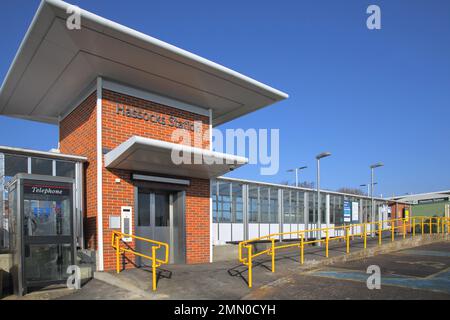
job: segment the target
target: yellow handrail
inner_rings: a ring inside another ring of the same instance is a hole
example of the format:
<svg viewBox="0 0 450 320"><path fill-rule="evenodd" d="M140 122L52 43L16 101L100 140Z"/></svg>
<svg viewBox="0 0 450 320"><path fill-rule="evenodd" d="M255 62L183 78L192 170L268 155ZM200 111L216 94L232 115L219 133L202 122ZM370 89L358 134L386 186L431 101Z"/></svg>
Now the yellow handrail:
<svg viewBox="0 0 450 320"><path fill-rule="evenodd" d="M419 216L415 217L400 218L353 224L322 228L318 228L289 232L275 233L239 242L238 247L238 254L239 262L248 267L248 287L252 288L252 277L253 259L259 256L266 254L271 257L272 268L272 272L275 272L275 260L276 250L295 247L300 247L300 263L304 264L304 247L306 244L321 243L325 243L325 255L328 259L330 241L345 239L347 255L350 251L350 238L359 237L363 238L365 250L367 247L367 236L371 234L375 235L378 234L378 245L382 245L382 235L383 231L391 231L391 241L395 241L395 231L401 232L403 240L408 232L415 238L416 232L415 227L420 225L421 234L424 235L426 222L429 229L429 234L433 234L433 226L436 226L436 234L449 234L450 224L450 217L429 217ZM259 252L253 253L253 244L262 241L270 241L271 245L266 249ZM274 242L286 235L297 235L297 241L281 242L281 245L276 246ZM307 233L316 232L320 235L319 239L307 240ZM321 238L324 231L325 239ZM355 229L361 230L355 233ZM334 236L329 235L333 231ZM243 255L246 250L246 256Z"/></svg>
<svg viewBox="0 0 450 320"><path fill-rule="evenodd" d="M124 253L128 253L133 254L140 257L148 259L152 262L152 288L154 292L156 289L156 273L157 267L159 267L163 264L167 264L169 261L169 245L166 243L137 236L123 233L116 231L112 231L112 237L111 242L112 248L114 248L116 252L116 272L120 274L120 255ZM147 242L154 245L151 248L152 252L151 256L140 253L131 248L119 245L124 242L121 240L124 238L132 238L136 240ZM157 256L157 251L163 247L165 248L165 256L164 260L158 259Z"/></svg>

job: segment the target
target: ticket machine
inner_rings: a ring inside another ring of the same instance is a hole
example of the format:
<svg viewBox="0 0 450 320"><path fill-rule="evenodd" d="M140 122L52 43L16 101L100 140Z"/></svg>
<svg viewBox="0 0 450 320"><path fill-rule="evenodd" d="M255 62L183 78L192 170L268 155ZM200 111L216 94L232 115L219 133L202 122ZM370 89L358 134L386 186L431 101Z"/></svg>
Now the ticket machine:
<svg viewBox="0 0 450 320"><path fill-rule="evenodd" d="M24 295L33 287L43 287L53 284L65 282L68 276L67 271L68 266L75 264L76 239L74 235L74 180L69 178L28 174L17 174L8 186L8 192L10 216L11 244L13 260L12 275L15 295Z"/></svg>

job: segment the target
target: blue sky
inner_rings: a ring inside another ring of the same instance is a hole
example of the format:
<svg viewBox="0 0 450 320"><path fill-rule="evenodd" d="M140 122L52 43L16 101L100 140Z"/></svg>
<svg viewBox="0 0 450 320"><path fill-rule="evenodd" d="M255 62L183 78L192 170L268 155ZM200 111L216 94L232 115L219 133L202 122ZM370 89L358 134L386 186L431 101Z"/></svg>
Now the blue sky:
<svg viewBox="0 0 450 320"><path fill-rule="evenodd" d="M315 181L315 154L325 150L332 151L332 157L323 160L321 167L323 188L356 187L369 181L369 164L382 160L386 165L376 171L377 193L388 196L414 192L421 192L450 189L450 107L450 1L440 0L353 1L347 0L311 1L209 1L129 0L125 1L97 0L74 0L68 2L205 57L288 93L289 99L221 126L220 129L233 128L280 128L280 172L274 176L260 176L258 166L247 166L233 172L229 176L273 182L294 181L293 175L285 170L298 165L308 165L308 169L302 172L301 180ZM0 8L0 37L2 44L0 55L0 79L4 78L9 66L39 4L38 0L1 1ZM47 150L57 145L58 127L0 116L0 145L6 145ZM380 5L382 15L382 30L371 31L366 28L366 8L371 4Z"/></svg>

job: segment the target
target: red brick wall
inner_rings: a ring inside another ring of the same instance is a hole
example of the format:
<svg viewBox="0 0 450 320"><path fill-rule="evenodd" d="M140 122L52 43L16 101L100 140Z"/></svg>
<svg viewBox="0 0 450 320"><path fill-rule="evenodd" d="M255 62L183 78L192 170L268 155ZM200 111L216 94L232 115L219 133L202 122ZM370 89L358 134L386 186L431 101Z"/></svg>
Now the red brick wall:
<svg viewBox="0 0 450 320"><path fill-rule="evenodd" d="M102 110L102 149L111 150L132 136L136 135L171 142L171 136L176 127L170 126L168 122L169 117L173 116L182 121L202 121L202 131L208 138L205 142L202 135L195 135L191 132L192 144L198 147L209 148L209 138L206 134L209 127L209 118L182 110L103 89ZM96 94L95 92L60 123L60 152L85 156L89 159L86 168L86 215L85 231L88 247L97 248L96 240L97 194L96 112ZM191 179L191 184L186 193L185 217L186 225L186 263L202 263L209 262L210 224L209 180L201 179ZM103 166L102 176L103 186L103 224L104 270L111 270L115 268L115 256L110 243L112 230L109 229L109 215L120 215L121 206L131 206L133 210L133 225L134 223L134 188L130 172L122 170L115 170L107 169ZM166 125L125 116L117 113L117 104L126 108L131 108L143 112L147 112L166 119ZM129 260L133 263L134 257L128 256ZM129 243L133 248L135 243ZM120 178L120 182L115 181Z"/></svg>
<svg viewBox="0 0 450 320"><path fill-rule="evenodd" d="M97 160L96 145L97 141L96 136L96 92L94 92L74 110L60 122L59 133L60 149L62 153L84 156L89 160L85 165L85 192L84 197L85 201L84 205L85 209L85 213L84 234L88 248L97 248L96 226L97 212Z"/></svg>
<svg viewBox="0 0 450 320"><path fill-rule="evenodd" d="M397 203L392 203L390 204L391 212L391 219L402 219L403 217L403 211L405 208L409 210L409 217L411 217L411 207L409 204ZM400 227L404 226L402 221L397 221L396 220L395 225ZM403 229L401 228L400 228L396 231L401 233ZM407 227L407 232L411 231L411 228Z"/></svg>
<svg viewBox="0 0 450 320"><path fill-rule="evenodd" d="M171 142L171 135L176 128L168 125L167 120L170 116L174 116L183 121L201 121L203 132L207 132L209 128L209 117L196 114L107 90L103 90L102 129L102 140L103 148L110 149L114 148L134 135ZM202 263L209 262L210 225L209 180L199 179L191 179L191 184L186 193L186 263ZM134 190L129 171L114 170L103 168L103 175L104 250L105 270L114 268L115 259L113 251L110 247L111 232L107 225L110 214L120 214L120 206L131 206L135 213L134 202ZM151 113L166 119L166 125L157 124L152 122L125 116L117 113L117 104L126 108L132 108L139 111ZM209 148L209 140L202 143L201 136L195 136L191 131L191 139L198 147ZM115 178L121 178L121 183L115 183Z"/></svg>

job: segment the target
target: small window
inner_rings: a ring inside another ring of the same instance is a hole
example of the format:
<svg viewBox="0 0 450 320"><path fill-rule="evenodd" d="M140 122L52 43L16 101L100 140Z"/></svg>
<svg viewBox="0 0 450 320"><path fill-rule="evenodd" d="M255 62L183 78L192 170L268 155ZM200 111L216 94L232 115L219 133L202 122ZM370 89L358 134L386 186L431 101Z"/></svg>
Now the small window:
<svg viewBox="0 0 450 320"><path fill-rule="evenodd" d="M138 196L138 226L141 227L150 226L150 194L148 193L139 193Z"/></svg>
<svg viewBox="0 0 450 320"><path fill-rule="evenodd" d="M31 170L32 174L49 175L53 175L53 161L48 159L34 158L32 158L31 163Z"/></svg>
<svg viewBox="0 0 450 320"><path fill-rule="evenodd" d="M28 173L28 158L24 156L9 155L5 154L4 158L5 164L5 176L13 177L14 176L19 173Z"/></svg>
<svg viewBox="0 0 450 320"><path fill-rule="evenodd" d="M56 161L56 176L67 177L71 178L75 178L75 163L66 161Z"/></svg>

